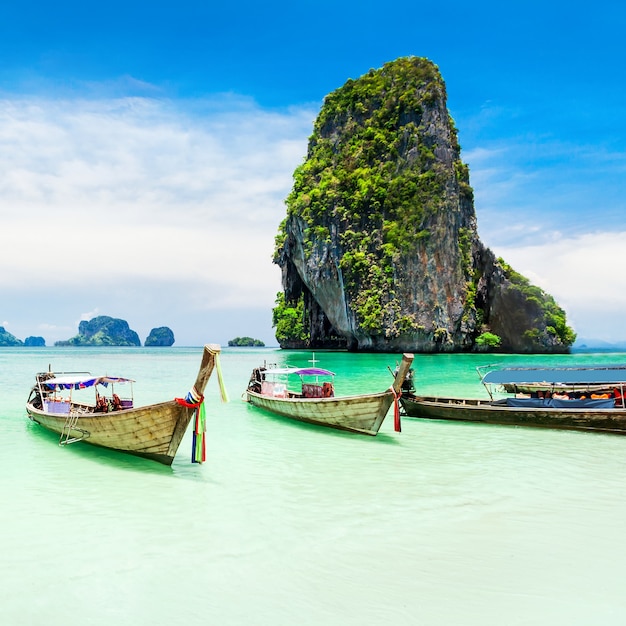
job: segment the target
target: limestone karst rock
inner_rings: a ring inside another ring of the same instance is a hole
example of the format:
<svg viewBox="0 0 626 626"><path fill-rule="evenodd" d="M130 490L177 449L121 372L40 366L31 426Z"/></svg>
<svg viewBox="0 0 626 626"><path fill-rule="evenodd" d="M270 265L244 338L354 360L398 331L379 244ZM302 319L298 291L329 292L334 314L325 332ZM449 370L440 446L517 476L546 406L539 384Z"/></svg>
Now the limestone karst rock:
<svg viewBox="0 0 626 626"><path fill-rule="evenodd" d="M5 329L3 326L0 326L0 347L7 347L22 346L23 342L7 331Z"/></svg>
<svg viewBox="0 0 626 626"><path fill-rule="evenodd" d="M164 327L153 328L146 339L144 345L147 347L170 347L174 344L175 340L173 331L168 327L164 326Z"/></svg>
<svg viewBox="0 0 626 626"><path fill-rule="evenodd" d="M24 341L24 347L45 347L45 339L40 336L28 336Z"/></svg>
<svg viewBox="0 0 626 626"><path fill-rule="evenodd" d="M352 350L442 352L496 349L519 352L566 352L576 336L566 324L565 314L552 297L530 283L487 249L478 238L473 194L467 165L462 162L456 129L447 109L445 85L437 67L426 58L401 58L346 84L327 96L315 122L305 161L295 170L293 189L286 202L288 211L277 236L274 261L281 267L283 292L279 294L274 312L277 339L282 347L346 347ZM479 339L496 336L497 342L490 344Z"/></svg>
<svg viewBox="0 0 626 626"><path fill-rule="evenodd" d="M139 346L141 345L138 335L134 330L130 329L128 323L124 320L107 316L98 316L88 321L84 320L79 323L79 334L67 340L54 342L56 346Z"/></svg>

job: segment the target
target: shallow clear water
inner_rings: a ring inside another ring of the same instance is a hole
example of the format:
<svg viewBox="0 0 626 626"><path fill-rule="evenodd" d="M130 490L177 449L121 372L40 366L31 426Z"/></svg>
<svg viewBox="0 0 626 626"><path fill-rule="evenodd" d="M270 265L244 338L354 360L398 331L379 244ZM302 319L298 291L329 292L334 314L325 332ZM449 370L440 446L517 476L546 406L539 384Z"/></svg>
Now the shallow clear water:
<svg viewBox="0 0 626 626"><path fill-rule="evenodd" d="M264 349L223 349L222 366L231 402L221 405L215 378L207 386L207 463L190 465L191 437L188 433L171 467L80 443L61 448L56 437L26 419L24 404L37 370L86 370L136 378L135 399L143 404L183 395L195 380L201 349L19 349L1 349L0 426L3 446L0 464L2 504L0 624L358 624L625 624L626 598L622 592L626 545L623 538L626 515L626 438L619 436L404 419L401 433L395 433L389 416L377 438L365 437L292 422L250 407L240 399L252 368L264 361L306 366L312 354ZM474 366L494 362L494 356L441 355L415 357L416 378L420 391L484 396ZM319 365L337 372L337 394L382 390L390 384L396 356L318 352ZM554 357L500 357L498 362L555 364L626 361L626 355L577 355Z"/></svg>

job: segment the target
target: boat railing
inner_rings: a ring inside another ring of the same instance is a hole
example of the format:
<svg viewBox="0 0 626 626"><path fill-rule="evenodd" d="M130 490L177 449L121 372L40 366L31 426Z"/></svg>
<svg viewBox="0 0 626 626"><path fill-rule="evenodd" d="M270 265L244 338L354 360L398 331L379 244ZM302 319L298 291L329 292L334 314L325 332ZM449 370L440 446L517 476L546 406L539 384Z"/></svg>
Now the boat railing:
<svg viewBox="0 0 626 626"><path fill-rule="evenodd" d="M489 396L491 401L493 401L493 390L490 384L484 382L484 377L489 372L485 371L484 372L481 370L487 370L489 371L500 367L500 364L486 364L488 365L476 366L476 370L481 381L487 392Z"/></svg>
<svg viewBox="0 0 626 626"><path fill-rule="evenodd" d="M78 419L84 414L78 410L74 410L69 412L62 429L59 440L59 446L68 445L82 440L90 436L89 431L77 427ZM76 432L80 433L79 436L72 436L72 432Z"/></svg>

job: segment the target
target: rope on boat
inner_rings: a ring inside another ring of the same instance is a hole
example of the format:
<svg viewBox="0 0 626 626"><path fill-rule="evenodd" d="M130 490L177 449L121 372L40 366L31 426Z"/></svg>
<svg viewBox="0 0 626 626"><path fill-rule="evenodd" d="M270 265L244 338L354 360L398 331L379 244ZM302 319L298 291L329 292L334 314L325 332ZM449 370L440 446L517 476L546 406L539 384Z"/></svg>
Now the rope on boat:
<svg viewBox="0 0 626 626"><path fill-rule="evenodd" d="M401 396L401 392L397 392L392 385L390 389L394 397L394 428L395 432L401 432L401 422L400 411L399 400Z"/></svg>

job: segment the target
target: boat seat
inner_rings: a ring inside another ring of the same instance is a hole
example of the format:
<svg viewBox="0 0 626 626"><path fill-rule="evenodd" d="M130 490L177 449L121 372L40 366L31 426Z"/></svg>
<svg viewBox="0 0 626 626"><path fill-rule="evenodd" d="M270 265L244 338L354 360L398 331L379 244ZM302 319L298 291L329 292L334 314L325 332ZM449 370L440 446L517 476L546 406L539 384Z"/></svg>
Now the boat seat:
<svg viewBox="0 0 626 626"><path fill-rule="evenodd" d="M44 401L45 412L53 414L68 414L70 411L70 403L63 401Z"/></svg>
<svg viewBox="0 0 626 626"><path fill-rule="evenodd" d="M273 394L272 392L273 397L280 398L286 398L287 396L287 388L285 384L279 383L275 383L273 389Z"/></svg>
<svg viewBox="0 0 626 626"><path fill-rule="evenodd" d="M302 383L302 393L303 397L308 398L323 398L323 390L321 386L316 384L308 383Z"/></svg>
<svg viewBox="0 0 626 626"><path fill-rule="evenodd" d="M591 408L595 409L608 408L614 408L614 399L568 399L570 400L551 398L507 398L506 401L507 406L521 408Z"/></svg>

